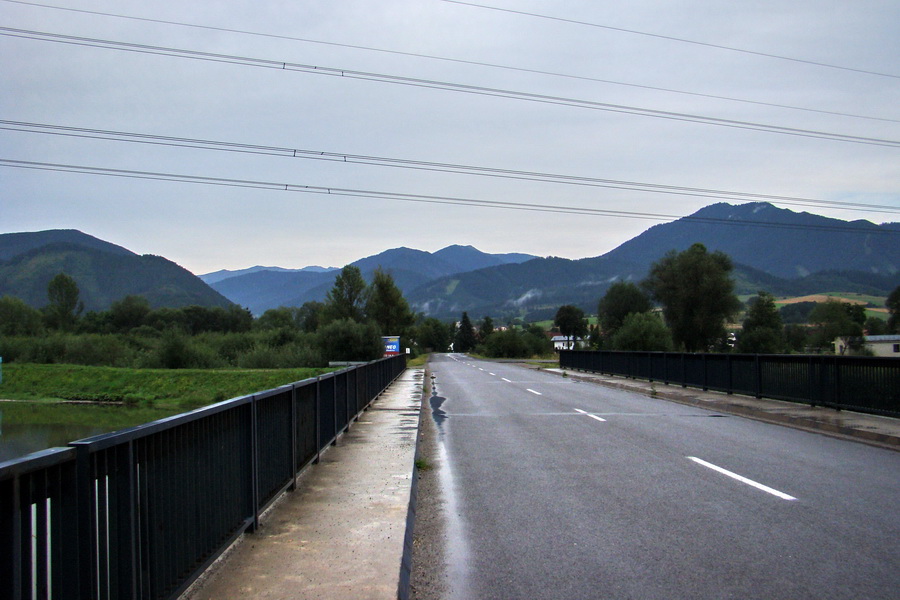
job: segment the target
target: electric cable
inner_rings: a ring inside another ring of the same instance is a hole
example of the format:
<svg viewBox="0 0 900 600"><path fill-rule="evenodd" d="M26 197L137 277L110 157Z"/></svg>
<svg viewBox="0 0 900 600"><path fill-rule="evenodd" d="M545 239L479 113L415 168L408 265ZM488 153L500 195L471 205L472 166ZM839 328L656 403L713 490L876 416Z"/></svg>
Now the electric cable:
<svg viewBox="0 0 900 600"><path fill-rule="evenodd" d="M635 30L560 17L473 3L459 0L439 0L448 3L489 10L578 25L661 39L711 48L775 59L800 63L833 69L837 69L875 76L893 78L900 78L900 75L844 66L768 53L683 38L678 37Z"/></svg>
<svg viewBox="0 0 900 600"><path fill-rule="evenodd" d="M139 179L291 192L333 196L426 203L562 214L641 219L658 221L685 220L696 222L783 229L806 230L893 235L900 235L900 229L860 225L816 225L777 223L761 221L726 219L592 208L477 199L457 197L390 192L237 179L142 171L16 160L0 158L0 166L16 168Z"/></svg>
<svg viewBox="0 0 900 600"><path fill-rule="evenodd" d="M774 201L780 204L861 210L867 212L892 213L900 212L900 208L886 205L821 200L801 197L722 190L549 173L437 162L291 148L138 133L82 128L68 126L0 120L0 130L135 143L297 158L356 164L421 170L549 183L628 190L737 201Z"/></svg>
<svg viewBox="0 0 900 600"><path fill-rule="evenodd" d="M402 56L498 69L627 87L741 103L851 118L889 122L900 122L900 119L790 105L764 101L661 87L551 71L486 62L380 48L254 31L143 17L132 16L100 11L62 7L18 0L0 0L6 2L42 8L80 13L205 30L286 40Z"/></svg>
<svg viewBox="0 0 900 600"><path fill-rule="evenodd" d="M801 137L887 147L900 147L900 140L883 139L764 124L676 112L659 110L548 95L433 80L295 63L165 47L10 28L0 26L0 35L83 46L199 60L355 79L495 97L650 117Z"/></svg>

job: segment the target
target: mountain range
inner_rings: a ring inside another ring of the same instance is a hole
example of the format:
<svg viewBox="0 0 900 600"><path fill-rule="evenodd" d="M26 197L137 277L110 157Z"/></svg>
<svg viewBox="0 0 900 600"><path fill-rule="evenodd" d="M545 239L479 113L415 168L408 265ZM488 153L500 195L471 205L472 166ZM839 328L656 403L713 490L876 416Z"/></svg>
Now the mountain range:
<svg viewBox="0 0 900 600"><path fill-rule="evenodd" d="M190 272L171 261L159 256L136 254L126 249L75 230L52 230L48 231L0 234L0 296L9 295L17 297L33 307L40 307L47 304L47 287L50 280L61 271L75 279L86 310L105 310L114 302L128 295L143 295L153 308L195 305L229 307L232 302L211 288Z"/></svg>
<svg viewBox="0 0 900 600"><path fill-rule="evenodd" d="M900 223L877 225L867 221L850 222L776 207L768 203L729 204L720 202L674 222L657 225L602 256L577 260L523 255L486 255L471 247L452 246L432 254L403 247L355 262L367 278L378 265L390 273L416 311L441 318L458 318L462 311L503 318L518 317L533 320L551 317L560 304L572 303L592 312L610 284L620 280L639 281L645 277L651 265L670 250L681 251L698 241L711 251L722 250L735 262L734 277L738 294L753 294L762 289L777 295L798 295L828 291L849 291L878 295L887 295L900 281ZM277 305L298 305L310 300L323 300L336 274L285 274L258 272L212 283L215 290L258 313Z"/></svg>
<svg viewBox="0 0 900 600"><path fill-rule="evenodd" d="M845 221L776 207L767 203L730 204L717 203L676 221L657 225L601 256L576 260L520 254L488 254L469 246L453 245L433 253L401 247L352 262L368 281L377 267L389 272L415 311L440 318L457 318L465 310L475 318L487 315L502 319L521 317L529 321L551 317L560 304L575 304L592 313L608 286L619 280L641 281L653 263L672 250L680 251L697 242L730 255L735 264L734 277L738 294L752 294L761 289L777 295L801 295L835 290L885 296L900 283L900 222L877 225L867 221ZM45 232L0 234L0 294L12 294L37 307L46 303L46 282L61 269L76 278L88 309L102 309L127 294L145 294L154 306L215 305L238 303L258 315L270 308L323 300L339 271L335 268L309 267L298 269L258 266L235 271L218 271L197 277L162 257L137 254L72 229Z"/></svg>

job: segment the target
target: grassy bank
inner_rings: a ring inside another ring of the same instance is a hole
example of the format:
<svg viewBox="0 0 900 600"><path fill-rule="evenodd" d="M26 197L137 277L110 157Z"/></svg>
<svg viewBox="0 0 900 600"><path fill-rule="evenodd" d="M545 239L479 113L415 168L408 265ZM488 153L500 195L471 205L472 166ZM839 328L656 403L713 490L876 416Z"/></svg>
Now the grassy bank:
<svg viewBox="0 0 900 600"><path fill-rule="evenodd" d="M9 399L48 402L64 400L80 400L100 402L121 402L134 407L187 410L234 397L269 389L325 373L331 369L275 369L271 370L213 369L139 369L50 364L9 363L3 365L0 399Z"/></svg>

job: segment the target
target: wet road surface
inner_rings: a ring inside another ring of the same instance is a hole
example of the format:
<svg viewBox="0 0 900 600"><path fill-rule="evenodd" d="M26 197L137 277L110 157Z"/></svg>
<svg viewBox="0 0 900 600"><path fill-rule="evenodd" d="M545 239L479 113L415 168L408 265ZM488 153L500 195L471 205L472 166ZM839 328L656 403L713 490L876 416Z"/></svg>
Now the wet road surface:
<svg viewBox="0 0 900 600"><path fill-rule="evenodd" d="M447 556L451 598L895 598L900 585L900 453L694 408L510 365L470 359L461 355L441 355L430 361L434 382L430 403L437 427L441 488L447 515Z"/></svg>

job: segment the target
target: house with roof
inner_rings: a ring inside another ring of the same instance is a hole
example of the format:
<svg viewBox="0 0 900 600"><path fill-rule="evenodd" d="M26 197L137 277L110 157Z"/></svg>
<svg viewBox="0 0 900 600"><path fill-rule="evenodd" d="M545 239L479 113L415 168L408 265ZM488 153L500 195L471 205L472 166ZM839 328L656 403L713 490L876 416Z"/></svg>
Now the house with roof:
<svg viewBox="0 0 900 600"><path fill-rule="evenodd" d="M861 338L857 337L839 337L834 340L835 354L842 355L849 354L851 350L856 350L863 348L870 351L873 356L882 357L893 357L900 358L900 335L896 334L884 335L866 336Z"/></svg>

